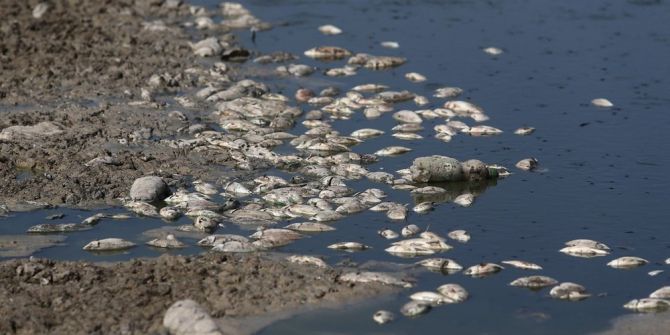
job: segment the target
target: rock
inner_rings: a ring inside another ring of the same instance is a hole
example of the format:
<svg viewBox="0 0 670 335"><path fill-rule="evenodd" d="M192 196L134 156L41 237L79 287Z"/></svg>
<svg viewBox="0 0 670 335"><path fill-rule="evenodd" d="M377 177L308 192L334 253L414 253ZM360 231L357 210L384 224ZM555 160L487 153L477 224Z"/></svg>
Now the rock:
<svg viewBox="0 0 670 335"><path fill-rule="evenodd" d="M209 313L195 301L188 299L175 302L166 312L163 321L163 325L171 335L223 335L223 334Z"/></svg>
<svg viewBox="0 0 670 335"><path fill-rule="evenodd" d="M147 176L136 179L133 184L130 191L130 196L133 200L153 202L154 201L162 200L169 196L171 193L168 186L160 177L154 176Z"/></svg>
<svg viewBox="0 0 670 335"><path fill-rule="evenodd" d="M48 122L41 122L35 125L29 126L11 126L4 129L0 133L0 141L15 141L23 139L31 139L39 137L52 136L63 133L62 126L56 123L46 121Z"/></svg>
<svg viewBox="0 0 670 335"><path fill-rule="evenodd" d="M460 162L456 159L444 156L434 155L433 156L421 157L415 159L410 169L413 181L418 182L458 181L464 180L464 173Z"/></svg>

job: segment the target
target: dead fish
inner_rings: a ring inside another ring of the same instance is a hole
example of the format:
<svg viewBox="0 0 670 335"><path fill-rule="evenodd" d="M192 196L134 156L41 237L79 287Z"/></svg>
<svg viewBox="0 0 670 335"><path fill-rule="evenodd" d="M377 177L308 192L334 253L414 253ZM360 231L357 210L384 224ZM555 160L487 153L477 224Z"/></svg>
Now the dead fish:
<svg viewBox="0 0 670 335"><path fill-rule="evenodd" d="M465 193L460 195L453 200L454 203L458 205L463 207L467 207L471 206L474 201L474 195L469 193Z"/></svg>
<svg viewBox="0 0 670 335"><path fill-rule="evenodd" d="M288 216L293 218L300 217L311 217L315 215L322 210L318 208L307 204L294 204L284 207L284 211Z"/></svg>
<svg viewBox="0 0 670 335"><path fill-rule="evenodd" d="M160 209L159 213L162 218L168 220L175 220L181 216L181 212L178 208L169 206Z"/></svg>
<svg viewBox="0 0 670 335"><path fill-rule="evenodd" d="M182 248L186 246L185 244L177 240L175 236L172 234L168 234L163 238L155 239L151 240L146 243L147 245L159 248Z"/></svg>
<svg viewBox="0 0 670 335"><path fill-rule="evenodd" d="M453 98L458 96L463 93L463 89L456 87L443 87L435 90L433 96L439 98Z"/></svg>
<svg viewBox="0 0 670 335"><path fill-rule="evenodd" d="M408 59L400 57L384 56L372 56L367 58L363 66L368 69L379 70L391 68L399 66L405 63Z"/></svg>
<svg viewBox="0 0 670 335"><path fill-rule="evenodd" d="M665 299L670 299L670 286L664 286L653 292L649 295L650 298Z"/></svg>
<svg viewBox="0 0 670 335"><path fill-rule="evenodd" d="M446 297L452 301L452 303L460 303L468 299L469 293L461 286L457 284L450 283L448 284L444 284L437 288L437 292Z"/></svg>
<svg viewBox="0 0 670 335"><path fill-rule="evenodd" d="M423 302L415 301L410 301L401 307L400 312L404 315L408 317L413 317L421 315L429 312L432 307L428 304Z"/></svg>
<svg viewBox="0 0 670 335"><path fill-rule="evenodd" d="M453 260L446 258L428 258L415 263L431 270L454 272L459 271L464 268L459 264Z"/></svg>
<svg viewBox="0 0 670 335"><path fill-rule="evenodd" d="M444 304L453 303L452 300L439 293L428 291L421 291L412 294L409 298L414 301L423 302L432 305L440 305Z"/></svg>
<svg viewBox="0 0 670 335"><path fill-rule="evenodd" d="M407 110L402 110L393 114L393 118L397 121L403 123L408 123L419 124L423 122L422 118L415 112Z"/></svg>
<svg viewBox="0 0 670 335"><path fill-rule="evenodd" d="M395 49L399 48L399 43L394 41L383 41L379 43L382 47L391 49Z"/></svg>
<svg viewBox="0 0 670 335"><path fill-rule="evenodd" d="M473 136L483 136L498 135L502 133L503 133L503 131L497 128L489 126L483 125L479 125L477 126L473 126L466 130L462 130L462 132L467 133Z"/></svg>
<svg viewBox="0 0 670 335"><path fill-rule="evenodd" d="M444 108L448 109L458 114L466 115L477 114L485 114L484 110L481 107L469 102L465 101L461 101L455 100L457 101L448 101L444 104Z"/></svg>
<svg viewBox="0 0 670 335"><path fill-rule="evenodd" d="M240 183L238 182L232 182L227 184L224 188L225 191L232 194L240 196L244 196L249 195L252 193L249 189Z"/></svg>
<svg viewBox="0 0 670 335"><path fill-rule="evenodd" d="M304 52L305 56L316 59L339 59L350 56L351 52L346 49L340 47L332 46L322 46L320 47L313 48Z"/></svg>
<svg viewBox="0 0 670 335"><path fill-rule="evenodd" d="M322 211L318 213L311 218L309 219L319 222L323 222L336 221L341 219L345 216L335 211L331 211L325 210L327 211Z"/></svg>
<svg viewBox="0 0 670 335"><path fill-rule="evenodd" d="M92 226L87 224L71 223L67 223L63 224L40 224L33 226L29 227L27 231L29 233L55 233L83 231L92 229Z"/></svg>
<svg viewBox="0 0 670 335"><path fill-rule="evenodd" d="M464 243L469 241L471 237L469 233L467 231L463 230L455 230L448 233L447 236L452 239L460 242Z"/></svg>
<svg viewBox="0 0 670 335"><path fill-rule="evenodd" d="M597 107L609 108L614 106L612 102L607 99L603 98L596 98L591 101L591 104Z"/></svg>
<svg viewBox="0 0 670 335"><path fill-rule="evenodd" d="M413 211L420 214L424 214L429 212L434 209L434 203L432 202L421 202L413 207Z"/></svg>
<svg viewBox="0 0 670 335"><path fill-rule="evenodd" d="M160 216L156 207L150 204L145 202L135 201L132 201L124 203L124 207L125 207L132 212L143 216L154 217L158 217Z"/></svg>
<svg viewBox="0 0 670 335"><path fill-rule="evenodd" d="M403 237L410 237L415 235L421 232L421 228L414 224L410 224L402 228L401 233Z"/></svg>
<svg viewBox="0 0 670 335"><path fill-rule="evenodd" d="M664 272L664 270L654 270L647 273L649 274L647 275L652 276L656 276Z"/></svg>
<svg viewBox="0 0 670 335"><path fill-rule="evenodd" d="M392 131L397 132L416 132L420 131L424 129L424 127L419 124L415 123L404 123L396 125L392 129Z"/></svg>
<svg viewBox="0 0 670 335"><path fill-rule="evenodd" d="M417 188L412 190L410 193L414 195L434 195L443 194L447 191L443 188L435 186L427 186L425 187Z"/></svg>
<svg viewBox="0 0 670 335"><path fill-rule="evenodd" d="M389 219L394 220L405 220L407 216L407 209L405 206L401 205L397 205L392 207L387 211L386 215Z"/></svg>
<svg viewBox="0 0 670 335"><path fill-rule="evenodd" d="M550 277L544 276L530 276L526 277L522 277L517 279L513 281L508 285L512 286L521 287L525 287L533 289L541 288L558 284L558 281Z"/></svg>
<svg viewBox="0 0 670 335"><path fill-rule="evenodd" d="M412 149L406 147L398 146L390 146L379 150L375 152L375 155L384 157L387 156L394 156L403 154L412 151Z"/></svg>
<svg viewBox="0 0 670 335"><path fill-rule="evenodd" d="M354 131L350 135L350 136L361 139L365 139L379 136L384 134L385 132L381 130L369 128L365 128Z"/></svg>
<svg viewBox="0 0 670 335"><path fill-rule="evenodd" d="M586 290L583 286L575 283L568 282L564 282L559 285L552 288L550 292L550 295L552 298L564 300L576 301L585 299L591 296Z"/></svg>
<svg viewBox="0 0 670 335"><path fill-rule="evenodd" d="M295 223L287 225L285 228L288 229L305 232L324 232L337 230L335 228L328 225L314 222L303 222L301 223Z"/></svg>
<svg viewBox="0 0 670 335"><path fill-rule="evenodd" d="M633 310L639 312L651 312L664 311L670 308L670 301L662 299L648 298L644 298L642 299L634 299L625 304L623 307L627 309Z"/></svg>
<svg viewBox="0 0 670 335"><path fill-rule="evenodd" d="M105 238L107 239L95 240L87 244L83 248L83 250L94 251L104 251L121 250L130 248L135 246L135 244L129 241L124 240L119 238Z"/></svg>
<svg viewBox="0 0 670 335"><path fill-rule="evenodd" d="M400 132L402 133L394 133L392 136L399 139L404 140L418 140L423 139L423 136L413 133L404 133Z"/></svg>
<svg viewBox="0 0 670 335"><path fill-rule="evenodd" d="M364 84L353 87L352 90L358 92L380 92L385 90L389 88L388 86L380 84Z"/></svg>
<svg viewBox="0 0 670 335"><path fill-rule="evenodd" d="M454 248L447 244L441 239L429 239L421 237L422 238L416 238L403 240L391 243L393 247L394 246L405 246L415 248L431 250L431 251L438 252L447 251Z"/></svg>
<svg viewBox="0 0 670 335"><path fill-rule="evenodd" d="M416 105L419 106L424 106L430 103L430 101L425 96L417 95L416 95L413 100ZM428 118L429 116L428 111L425 113L420 115L423 116L421 117Z"/></svg>
<svg viewBox="0 0 670 335"><path fill-rule="evenodd" d="M320 32L325 35L337 35L342 33L342 30L336 26L329 24L325 25L323 25L319 27L318 28L319 32Z"/></svg>
<svg viewBox="0 0 670 335"><path fill-rule="evenodd" d="M403 206L399 204L392 202L382 202L370 208L369 209L369 210L377 212L380 212L387 211L394 207L399 206Z"/></svg>
<svg viewBox="0 0 670 335"><path fill-rule="evenodd" d="M429 231L423 231L425 232L421 232L419 235L422 239L431 240L439 240L443 242L446 242L446 239L433 232Z"/></svg>
<svg viewBox="0 0 670 335"><path fill-rule="evenodd" d="M425 76L419 73L415 72L410 72L405 74L405 78L410 81L415 83L422 82L426 81L427 79Z"/></svg>
<svg viewBox="0 0 670 335"><path fill-rule="evenodd" d="M399 237L399 234L394 231L390 229L384 229L377 232L382 237L386 239L395 239Z"/></svg>
<svg viewBox="0 0 670 335"><path fill-rule="evenodd" d="M222 243L216 244L213 246L211 250L217 252L243 253L247 253L252 252L259 251L259 246L255 244L247 242L237 241L227 241Z"/></svg>
<svg viewBox="0 0 670 335"><path fill-rule="evenodd" d="M395 318L395 316L392 312L384 310L379 310L373 314L373 320L380 325L392 322Z"/></svg>
<svg viewBox="0 0 670 335"><path fill-rule="evenodd" d="M336 279L340 282L349 283L375 283L393 286L398 286L406 288L410 288L414 285L410 282L405 280L399 279L387 273L381 272L361 271L363 272L348 272L341 275Z"/></svg>
<svg viewBox="0 0 670 335"><path fill-rule="evenodd" d="M205 232L212 232L219 224L218 220L209 217L203 216L198 216L194 221L193 225L197 230Z"/></svg>
<svg viewBox="0 0 670 335"><path fill-rule="evenodd" d="M94 215L89 217L88 217L82 221L82 224L93 225L97 224L100 220L101 219L106 217L106 215L102 213L98 213Z"/></svg>
<svg viewBox="0 0 670 335"><path fill-rule="evenodd" d="M310 265L322 268L328 268L328 265L321 259L317 257L304 255L292 255L286 258L289 262L304 265Z"/></svg>
<svg viewBox="0 0 670 335"><path fill-rule="evenodd" d="M509 265L516 268L528 270L540 270L544 269L540 266L536 264L530 262L519 260L505 260L507 261L502 261L501 263Z"/></svg>
<svg viewBox="0 0 670 335"><path fill-rule="evenodd" d="M490 55L495 56L499 55L503 53L503 50L499 48L495 47L489 47L482 49L485 53Z"/></svg>
<svg viewBox="0 0 670 335"><path fill-rule="evenodd" d="M436 253L436 251L423 246L415 245L404 244L400 245L393 245L385 249L385 251L392 255L402 257L412 257L430 255Z"/></svg>
<svg viewBox="0 0 670 335"><path fill-rule="evenodd" d="M582 246L607 251L611 251L610 247L605 244L604 243L593 240L587 239L576 239L569 241L565 242L566 247L567 246Z"/></svg>
<svg viewBox="0 0 670 335"><path fill-rule="evenodd" d="M340 250L355 251L359 251L369 249L370 247L364 244L357 242L341 242L333 244L332 244L328 246L328 248L333 249Z"/></svg>
<svg viewBox="0 0 670 335"><path fill-rule="evenodd" d="M516 163L516 167L522 170L529 171L531 171L537 168L539 164L539 161L535 158L525 158L527 159L523 159Z"/></svg>
<svg viewBox="0 0 670 335"><path fill-rule="evenodd" d="M587 258L602 256L605 256L609 254L609 252L605 250L598 249L586 246L570 246L559 250L561 252L573 256Z"/></svg>
<svg viewBox="0 0 670 335"><path fill-rule="evenodd" d="M535 130L535 128L531 127L522 127L515 130L514 134L523 136L532 134Z"/></svg>
<svg viewBox="0 0 670 335"><path fill-rule="evenodd" d="M231 241L249 242L248 238L240 235L224 234L216 234L214 235L210 235L204 238L197 242L198 245L204 247L209 247Z"/></svg>
<svg viewBox="0 0 670 335"><path fill-rule="evenodd" d="M498 264L490 263L482 263L470 267L466 269L463 273L466 275L475 277L480 276L484 276L495 273L499 272L504 268Z"/></svg>
<svg viewBox="0 0 670 335"><path fill-rule="evenodd" d="M275 242L275 245L284 245L296 240L300 239L305 236L293 230L288 229L274 228L268 229L260 230L249 236L250 238L258 240L264 240L268 241Z"/></svg>
<svg viewBox="0 0 670 335"><path fill-rule="evenodd" d="M218 193L218 191L215 185L201 181L197 181L193 182L195 190L200 193L208 195L213 195Z"/></svg>
<svg viewBox="0 0 670 335"><path fill-rule="evenodd" d="M394 177L392 174L385 172L377 171L379 172L372 172L367 174L366 176L370 181L388 184L393 184Z"/></svg>
<svg viewBox="0 0 670 335"><path fill-rule="evenodd" d="M649 263L647 260L638 257L628 256L624 256L611 261L606 264L612 268L629 269L645 265Z"/></svg>
<svg viewBox="0 0 670 335"><path fill-rule="evenodd" d="M360 201L356 199L348 201L335 209L336 212L342 214L352 214L361 212L367 209L367 206L366 206Z"/></svg>

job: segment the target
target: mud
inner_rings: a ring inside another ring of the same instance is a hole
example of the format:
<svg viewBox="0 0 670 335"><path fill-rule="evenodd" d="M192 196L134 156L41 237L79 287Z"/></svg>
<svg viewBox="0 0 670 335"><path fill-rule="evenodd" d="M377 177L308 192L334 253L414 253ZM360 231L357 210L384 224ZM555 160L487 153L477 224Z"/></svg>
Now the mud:
<svg viewBox="0 0 670 335"><path fill-rule="evenodd" d="M109 265L104 265L80 262L56 262L43 259L6 261L0 264L0 298L7 303L0 305L0 334L165 334L161 320L167 308L177 300L190 298L204 306L213 317L225 320L264 315L311 306L328 305L345 301L355 301L392 290L382 286L340 284L336 280L341 271L300 266L257 255L239 256L209 254L204 256L190 257L165 255L152 260L137 260Z"/></svg>
<svg viewBox="0 0 670 335"><path fill-rule="evenodd" d="M187 4L171 7L161 1L54 1L41 19L32 18L32 9L37 3L14 0L0 3L0 98L0 131L12 126L29 126L49 121L61 126L62 133L41 136L18 136L0 139L0 202L15 210L26 200L81 207L116 203L115 199L126 195L134 178L146 175L160 175L176 186L188 176L215 181L222 175L215 167L227 165L227 153L195 153L166 146L161 140L180 138L188 126L202 122L203 102L195 102L191 109L182 108L172 100L176 93L193 89L203 78L196 75L201 70L188 43L209 34L225 34L227 29L219 28L205 32L187 30L179 25L192 18ZM167 28L159 31L147 30L145 25L158 20L164 22ZM165 79L157 85L149 85L148 80L157 73ZM175 109L181 109L188 120L168 116ZM93 158L111 156L107 163L88 164ZM141 100L142 88L151 93L152 98Z"/></svg>

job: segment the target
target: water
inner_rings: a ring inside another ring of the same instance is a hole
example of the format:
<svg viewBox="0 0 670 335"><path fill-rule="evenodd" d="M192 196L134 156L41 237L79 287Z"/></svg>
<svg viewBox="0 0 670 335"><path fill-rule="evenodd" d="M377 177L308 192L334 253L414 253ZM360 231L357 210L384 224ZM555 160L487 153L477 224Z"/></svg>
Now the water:
<svg viewBox="0 0 670 335"><path fill-rule="evenodd" d="M389 145L409 146L414 151L398 157L386 158L368 168L392 172L409 166L414 158L438 153L463 160L474 158L511 167L520 159L536 156L545 170L537 174L514 170L515 175L487 186L470 209L442 203L430 215L410 215L408 222L444 235L454 229L467 229L474 238L443 255L467 266L480 262L517 258L539 263L546 269L540 274L583 284L595 297L576 303L552 300L547 289L535 292L507 286L514 278L537 273L509 268L489 278L474 279L458 274L420 273L417 288L402 291L392 298L335 310L318 311L276 323L261 333L265 334L321 333L406 334L432 331L475 334L583 334L605 328L611 319L627 313L621 306L630 299L647 296L651 291L670 282L667 272L652 278L646 272L669 267L660 263L670 255L667 198L669 164L666 132L670 123L668 87L670 47L670 4L662 1L475 1L251 1L245 3L255 15L278 26L257 36L255 49L265 52L281 50L301 55L303 51L318 45L338 45L357 52L408 57L408 63L396 69L377 72L362 70L354 77L329 78L318 73L306 78L264 79L276 91L292 96L298 86L318 90L333 84L345 90L358 84L377 82L430 97L428 108L440 107L444 100L431 97L434 88L455 85L466 90L461 98L480 104L492 119L484 123L506 130L501 136L481 138L458 135L449 144L433 139L435 120L424 122L423 141L402 141L391 137L390 128L395 124L389 113L376 120L366 120L360 112L350 121L334 121L335 128L345 134L364 126L386 130L386 135L366 141L353 150L367 154ZM346 260L361 263L371 260L405 263L415 262L386 254L383 250L389 243L375 233L384 226L399 231L403 224L389 222L383 214L367 211L336 222L336 232L320 234L280 249L280 251L324 255L331 265ZM59 259L117 260L158 255L162 252L142 245L121 254L95 255L79 251L90 239L115 236L144 242L141 232L166 225L158 219L134 219L123 221L104 220L91 231L68 234L67 246L45 249L35 255ZM461 283L472 295L466 303L441 307L417 319L400 318L392 324L381 327L370 321L375 309L398 310L412 292L433 289L447 282ZM557 253L565 240L590 237L615 247L611 256L586 260ZM54 212L65 212L73 222L94 213L59 209L19 214L0 220L0 234L19 233ZM631 254L651 260L651 265L627 271L605 267L610 259ZM357 254L326 250L328 244L345 240L360 241L374 248ZM349 183L358 190L377 186L388 192L392 201L412 204L410 193L363 181ZM315 28L331 22L346 32L337 36L322 36ZM608 97L617 107L603 110L589 105L591 98ZM421 85L408 82L402 75L415 70L430 79ZM325 68L341 66L345 61L325 63L302 57L298 62ZM524 137L513 135L513 129L526 125L538 128L534 134ZM500 47L506 52L497 58L486 55L480 49L490 46ZM379 42L389 40L401 43L398 50L383 49ZM242 41L252 48L249 32L240 32ZM229 224L222 232L237 233L241 230ZM191 246L180 253L199 253L202 249ZM395 109L419 109L410 102ZM298 134L305 129L299 124L293 132ZM195 238L182 240L193 245ZM216 2L202 1L215 8Z"/></svg>

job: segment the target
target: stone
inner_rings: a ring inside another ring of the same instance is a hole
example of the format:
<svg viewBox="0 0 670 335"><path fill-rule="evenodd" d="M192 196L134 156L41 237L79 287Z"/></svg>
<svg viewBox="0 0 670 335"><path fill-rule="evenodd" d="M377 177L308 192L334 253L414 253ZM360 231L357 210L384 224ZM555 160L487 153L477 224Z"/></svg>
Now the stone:
<svg viewBox="0 0 670 335"><path fill-rule="evenodd" d="M223 335L223 333L219 328L214 320L205 309L196 302L190 299L186 299L175 302L166 312L163 321L163 325L171 335Z"/></svg>
<svg viewBox="0 0 670 335"><path fill-rule="evenodd" d="M167 185L162 178L155 176L147 176L136 179L131 187L130 194L131 199L139 201L146 201L150 202L162 200L169 196L171 193Z"/></svg>

